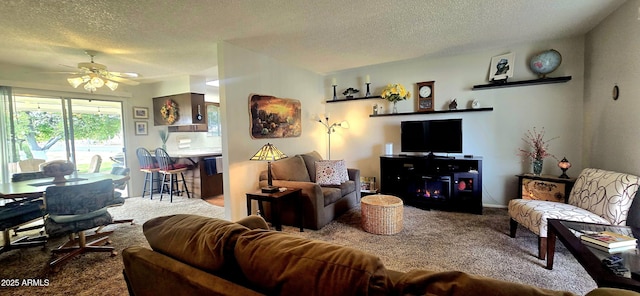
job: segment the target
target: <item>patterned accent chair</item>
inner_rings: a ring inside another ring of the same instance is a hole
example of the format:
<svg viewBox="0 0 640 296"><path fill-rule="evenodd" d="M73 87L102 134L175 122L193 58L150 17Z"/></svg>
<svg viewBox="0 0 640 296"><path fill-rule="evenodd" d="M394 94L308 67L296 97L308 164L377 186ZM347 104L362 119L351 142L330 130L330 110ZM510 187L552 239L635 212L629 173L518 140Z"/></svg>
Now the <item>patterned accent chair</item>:
<svg viewBox="0 0 640 296"><path fill-rule="evenodd" d="M633 175L597 169L591 168L586 168L579 175L571 192L567 203L536 200L514 199L509 202L508 209L510 220L510 236L515 237L518 223L538 235L539 258L544 260L546 256L547 234L547 219L557 219L613 225L628 225L627 216L631 220L630 212L634 212L636 206L631 207L639 187L640 178Z"/></svg>
<svg viewBox="0 0 640 296"><path fill-rule="evenodd" d="M114 198L114 186L111 178L87 184L62 186L51 186L46 189L45 200L48 216L45 222L45 228L48 235L52 237L69 235L70 240L56 249L52 250L52 254L63 254L50 262L49 266L55 271L59 270L60 266L77 255L87 252L110 252L112 257L118 254L113 247L103 245L109 243L109 236L113 231L100 232L90 235L85 235L85 231L112 223L112 218L107 209Z"/></svg>

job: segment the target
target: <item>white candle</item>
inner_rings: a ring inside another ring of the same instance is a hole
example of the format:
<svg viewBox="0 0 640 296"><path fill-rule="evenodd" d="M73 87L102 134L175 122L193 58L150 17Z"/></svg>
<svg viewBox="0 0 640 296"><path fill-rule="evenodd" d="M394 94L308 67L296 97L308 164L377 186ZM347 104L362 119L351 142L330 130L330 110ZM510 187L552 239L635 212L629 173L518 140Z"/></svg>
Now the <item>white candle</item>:
<svg viewBox="0 0 640 296"><path fill-rule="evenodd" d="M336 78L332 78L331 82L333 87L333 85L337 85L337 81Z"/></svg>
<svg viewBox="0 0 640 296"><path fill-rule="evenodd" d="M366 75L365 78L365 83L370 83L370 75Z"/></svg>

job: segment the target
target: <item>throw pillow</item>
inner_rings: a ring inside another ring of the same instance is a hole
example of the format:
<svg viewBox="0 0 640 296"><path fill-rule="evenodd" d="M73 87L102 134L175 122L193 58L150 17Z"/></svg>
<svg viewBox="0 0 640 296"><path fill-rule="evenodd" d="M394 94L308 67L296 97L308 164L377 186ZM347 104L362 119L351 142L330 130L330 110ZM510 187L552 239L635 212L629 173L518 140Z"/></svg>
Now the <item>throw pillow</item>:
<svg viewBox="0 0 640 296"><path fill-rule="evenodd" d="M321 185L339 185L349 180L346 164L344 160L325 160L321 161L315 161L316 171L316 182Z"/></svg>
<svg viewBox="0 0 640 296"><path fill-rule="evenodd" d="M299 181L306 182L310 182L309 174L303 160L301 156L296 155L296 156L291 157L272 162L272 175L274 180Z"/></svg>

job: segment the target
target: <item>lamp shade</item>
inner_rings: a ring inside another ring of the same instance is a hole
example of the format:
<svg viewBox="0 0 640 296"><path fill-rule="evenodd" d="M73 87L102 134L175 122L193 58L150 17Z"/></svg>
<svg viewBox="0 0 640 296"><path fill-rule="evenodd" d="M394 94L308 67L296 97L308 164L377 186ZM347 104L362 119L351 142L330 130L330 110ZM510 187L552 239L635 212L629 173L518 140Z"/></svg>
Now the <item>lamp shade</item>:
<svg viewBox="0 0 640 296"><path fill-rule="evenodd" d="M277 148L271 144L267 142L260 150L256 152L254 156L250 158L250 160L269 161L275 161L280 159L287 158L287 155L286 155Z"/></svg>
<svg viewBox="0 0 640 296"><path fill-rule="evenodd" d="M249 160L268 161L268 180L267 187L263 187L262 190L263 193L270 193L277 192L280 188L273 186L273 179L271 169L271 161L274 161L288 157L286 155L270 143L266 143L257 153L256 151L255 155Z"/></svg>

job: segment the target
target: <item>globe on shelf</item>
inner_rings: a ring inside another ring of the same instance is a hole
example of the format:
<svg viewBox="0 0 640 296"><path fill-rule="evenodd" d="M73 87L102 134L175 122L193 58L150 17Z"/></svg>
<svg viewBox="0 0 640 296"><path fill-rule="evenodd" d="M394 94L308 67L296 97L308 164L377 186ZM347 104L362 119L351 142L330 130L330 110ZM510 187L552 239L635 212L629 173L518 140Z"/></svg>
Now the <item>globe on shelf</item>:
<svg viewBox="0 0 640 296"><path fill-rule="evenodd" d="M562 61L562 57L560 53L553 49L551 49L540 53L534 56L530 61L530 69L535 73L541 78L545 78L547 74L548 74L554 71L558 68Z"/></svg>

